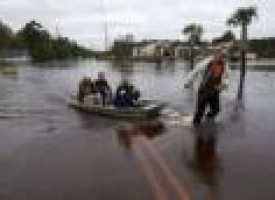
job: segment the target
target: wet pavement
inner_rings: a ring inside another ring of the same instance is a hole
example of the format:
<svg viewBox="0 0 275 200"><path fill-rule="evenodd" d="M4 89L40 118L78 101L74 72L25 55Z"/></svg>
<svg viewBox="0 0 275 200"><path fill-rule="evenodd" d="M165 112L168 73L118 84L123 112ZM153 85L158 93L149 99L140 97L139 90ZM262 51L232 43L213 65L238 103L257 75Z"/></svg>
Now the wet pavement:
<svg viewBox="0 0 275 200"><path fill-rule="evenodd" d="M46 66L34 66L27 63L19 65L19 74L15 76L0 76L0 200L12 200L49 199L54 200L67 199L95 200L185 199L217 199L225 200L248 199L274 199L275 169L275 137L274 133L275 99L275 72L269 71L252 70L248 72L244 108L236 112L232 108L234 104L234 92L223 95L223 110L219 121L215 123L204 123L199 127L193 127L183 119L193 111L195 98L192 91L183 91L182 80L186 73L184 63L168 63L161 65L138 63L133 66L119 66L87 60L83 61L43 64ZM155 121L133 123L79 113L69 108L65 103L66 97L75 90L77 81L85 74L90 74L95 78L97 71L105 71L114 87L122 77L130 77L133 82L139 85L145 97L168 101L171 109L181 113L180 117L167 116ZM235 89L238 72L233 72L232 84Z"/></svg>

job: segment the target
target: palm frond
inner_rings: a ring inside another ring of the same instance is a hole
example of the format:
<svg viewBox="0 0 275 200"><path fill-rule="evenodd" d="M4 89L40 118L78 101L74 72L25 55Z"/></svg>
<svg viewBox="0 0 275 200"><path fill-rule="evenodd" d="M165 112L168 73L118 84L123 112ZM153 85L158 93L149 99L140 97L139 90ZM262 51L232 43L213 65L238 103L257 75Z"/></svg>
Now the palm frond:
<svg viewBox="0 0 275 200"><path fill-rule="evenodd" d="M257 12L257 8L255 7L248 7L246 8L240 8L227 20L227 24L230 25L237 26L243 24L243 25L247 25L251 23L253 18L256 17L256 18L258 17Z"/></svg>

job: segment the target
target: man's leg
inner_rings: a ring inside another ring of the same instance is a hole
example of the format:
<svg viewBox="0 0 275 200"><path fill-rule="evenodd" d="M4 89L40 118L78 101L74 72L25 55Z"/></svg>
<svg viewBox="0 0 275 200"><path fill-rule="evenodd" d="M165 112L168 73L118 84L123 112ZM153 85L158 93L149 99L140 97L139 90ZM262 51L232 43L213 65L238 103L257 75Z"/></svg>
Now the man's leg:
<svg viewBox="0 0 275 200"><path fill-rule="evenodd" d="M207 104L207 99L204 92L199 92L198 96L197 105L196 111L194 116L193 123L198 124L200 123L202 118L204 115Z"/></svg>
<svg viewBox="0 0 275 200"><path fill-rule="evenodd" d="M215 92L211 98L208 100L210 100L209 105L210 103L210 111L207 115L208 118L213 118L217 116L220 111L220 97L219 92Z"/></svg>
<svg viewBox="0 0 275 200"><path fill-rule="evenodd" d="M79 91L77 95L77 98L79 102L83 103L84 101L84 96L83 92Z"/></svg>
<svg viewBox="0 0 275 200"><path fill-rule="evenodd" d="M102 105L106 105L106 93L102 91L100 93L102 104Z"/></svg>

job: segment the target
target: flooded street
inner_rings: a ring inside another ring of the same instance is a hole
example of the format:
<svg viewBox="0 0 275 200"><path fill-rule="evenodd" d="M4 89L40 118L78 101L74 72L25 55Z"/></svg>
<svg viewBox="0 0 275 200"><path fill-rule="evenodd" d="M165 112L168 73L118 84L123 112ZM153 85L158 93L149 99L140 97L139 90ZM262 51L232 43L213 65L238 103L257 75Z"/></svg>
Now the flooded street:
<svg viewBox="0 0 275 200"><path fill-rule="evenodd" d="M7 200L59 200L63 199L70 200L110 200L189 199L202 200L207 199L230 200L243 199L256 200L261 199L270 200L274 199L275 169L275 126L274 122L275 110L275 71L267 70L249 70L247 75L245 105L242 111L234 112L232 108L235 93L223 96L224 103L230 100L231 104L224 104L220 120L214 124L203 123L201 127L196 128L180 120L194 111L195 93L183 89L183 79L187 73L186 63L165 62L161 66L153 63L115 64L89 60L39 64L22 63L17 66L19 71L18 75L0 76L0 200ZM95 78L100 71L106 72L106 76L114 90L122 78L127 77L140 89L144 98L165 101L170 109L180 113L180 117L165 116L157 121L147 122L131 122L80 113L68 107L66 101L71 94L76 91L79 80L86 74ZM232 71L233 76L232 85L234 91L238 77L238 71Z"/></svg>

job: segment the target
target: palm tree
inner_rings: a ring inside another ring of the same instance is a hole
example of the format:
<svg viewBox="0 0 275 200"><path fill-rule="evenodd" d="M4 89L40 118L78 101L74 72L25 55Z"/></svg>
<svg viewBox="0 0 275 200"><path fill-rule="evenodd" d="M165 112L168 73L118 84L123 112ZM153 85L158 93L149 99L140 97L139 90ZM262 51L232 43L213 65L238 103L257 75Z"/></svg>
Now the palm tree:
<svg viewBox="0 0 275 200"><path fill-rule="evenodd" d="M190 50L190 64L192 70L194 67L194 48L195 44L199 44L201 41L201 37L203 33L203 27L199 24L192 23L188 25L182 30L182 32L183 34L189 36Z"/></svg>
<svg viewBox="0 0 275 200"><path fill-rule="evenodd" d="M253 18L258 16L257 15L257 9L254 7L249 7L245 8L240 8L227 20L227 24L230 25L237 26L241 26L241 63L240 72L241 70L240 77L240 82L238 94L238 99L241 100L243 96L244 85L245 81L246 69L246 53L248 42L247 44L248 32L248 25L251 24Z"/></svg>

